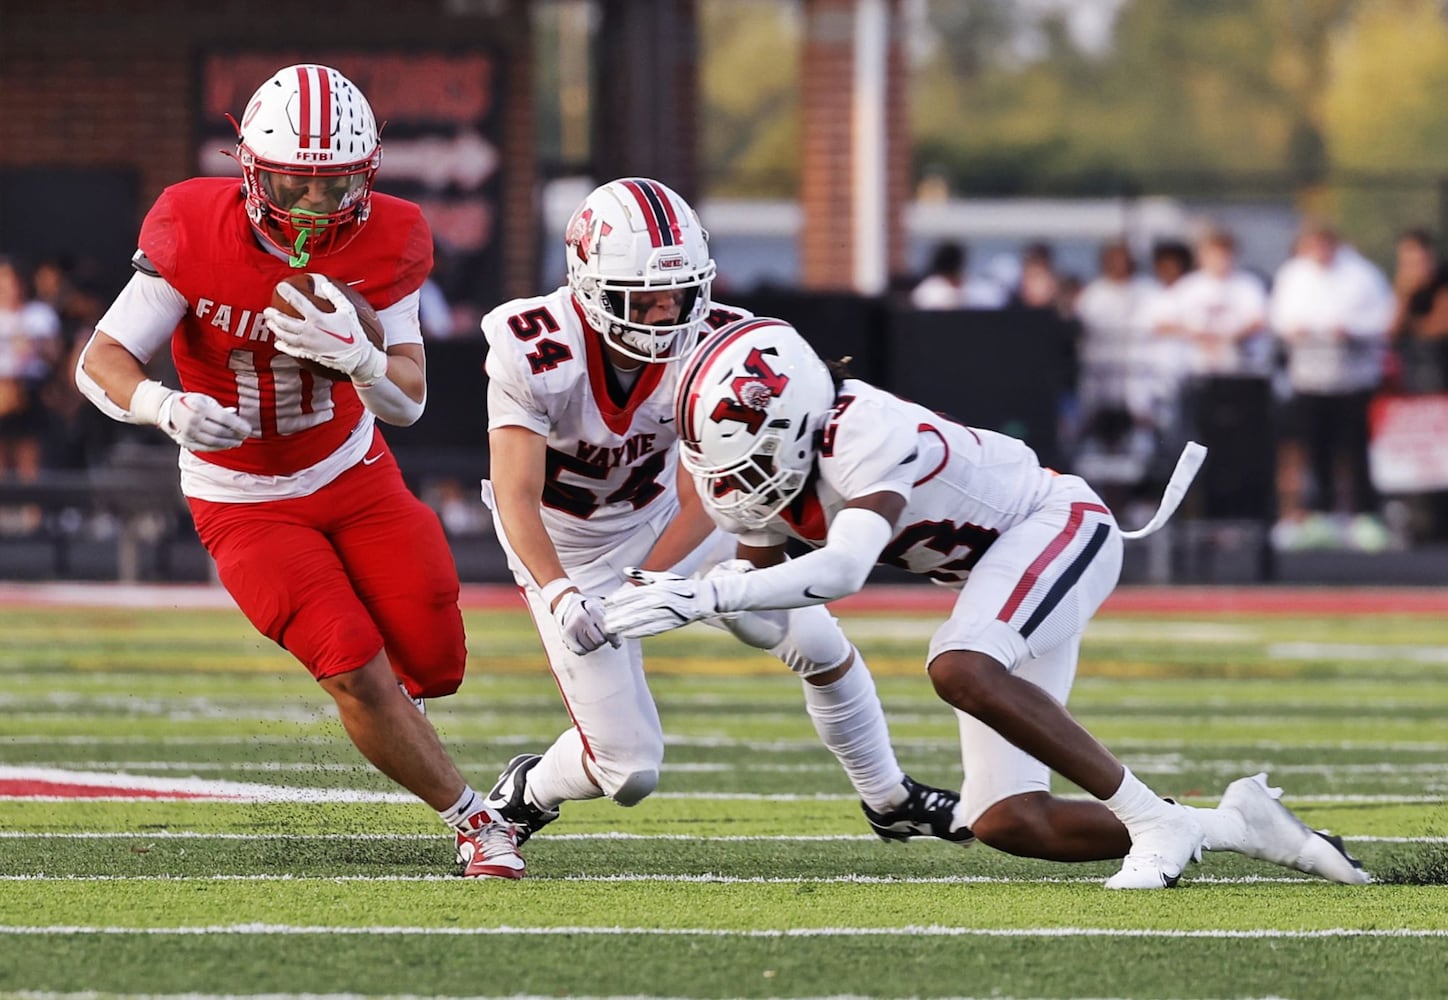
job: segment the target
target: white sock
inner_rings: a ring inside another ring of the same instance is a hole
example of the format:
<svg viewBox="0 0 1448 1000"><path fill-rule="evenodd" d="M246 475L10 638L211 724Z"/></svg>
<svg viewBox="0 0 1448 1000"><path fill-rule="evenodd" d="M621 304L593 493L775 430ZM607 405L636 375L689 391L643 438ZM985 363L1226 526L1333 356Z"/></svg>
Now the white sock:
<svg viewBox="0 0 1448 1000"><path fill-rule="evenodd" d="M1223 810L1219 808L1188 807L1193 809L1194 815L1199 822L1204 834L1203 849L1210 851L1241 851L1246 840L1245 824L1240 814L1233 810Z"/></svg>
<svg viewBox="0 0 1448 1000"><path fill-rule="evenodd" d="M438 813L444 823L462 833L469 833L472 829L467 821L483 808L483 800L469 785L465 785L462 793L451 807Z"/></svg>
<svg viewBox="0 0 1448 1000"><path fill-rule="evenodd" d="M555 810L564 801L578 801L603 797L603 791L588 775L583 763L585 750L581 735L576 728L570 728L558 737L539 762L528 772L524 793L525 801L543 810Z"/></svg>
<svg viewBox="0 0 1448 1000"><path fill-rule="evenodd" d="M1123 767L1123 778L1116 792L1103 802L1122 822L1134 838L1137 829L1154 821L1170 808L1171 804L1161 798L1133 774L1129 768Z"/></svg>
<svg viewBox="0 0 1448 1000"><path fill-rule="evenodd" d="M890 742L888 728L872 677L857 650L853 664L838 680L822 687L803 681L806 708L821 740L840 762L856 792L871 809L884 813L905 800L904 777Z"/></svg>

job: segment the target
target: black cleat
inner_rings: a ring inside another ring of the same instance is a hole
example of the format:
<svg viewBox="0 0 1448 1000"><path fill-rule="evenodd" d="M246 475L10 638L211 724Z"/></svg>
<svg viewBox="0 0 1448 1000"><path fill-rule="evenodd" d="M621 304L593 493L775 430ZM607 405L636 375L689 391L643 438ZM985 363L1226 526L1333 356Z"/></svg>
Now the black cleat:
<svg viewBox="0 0 1448 1000"><path fill-rule="evenodd" d="M907 794L906 801L887 813L877 813L862 801L861 807L870 826L879 837L886 840L906 840L918 837L933 837L968 847L976 841L973 833L966 827L952 829L954 813L960 797L956 792L921 784L906 776L903 781Z"/></svg>
<svg viewBox="0 0 1448 1000"><path fill-rule="evenodd" d="M526 774L542 759L540 754L522 754L514 757L503 770L493 788L484 801L486 806L494 810L515 827L519 846L526 842L536 831L559 817L559 809L545 810L527 802L525 798Z"/></svg>

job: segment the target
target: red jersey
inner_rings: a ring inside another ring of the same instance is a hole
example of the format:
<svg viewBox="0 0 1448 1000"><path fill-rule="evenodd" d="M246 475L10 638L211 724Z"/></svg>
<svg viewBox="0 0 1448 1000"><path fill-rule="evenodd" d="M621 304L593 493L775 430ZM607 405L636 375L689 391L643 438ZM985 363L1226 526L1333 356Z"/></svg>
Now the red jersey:
<svg viewBox="0 0 1448 1000"><path fill-rule="evenodd" d="M138 246L164 279L187 299L189 310L172 336L172 354L183 389L208 394L225 406L233 406L256 429L250 439L236 449L196 454L196 458L245 473L284 476L316 464L338 449L363 417L363 407L351 383L315 377L273 346L262 312L270 303L275 285L298 271L260 245L245 212L240 182L227 178L195 178L167 188L145 217ZM376 309L388 307L420 288L432 268L432 237L419 208L410 202L374 192L365 229L342 250L313 258L307 270L355 287Z"/></svg>

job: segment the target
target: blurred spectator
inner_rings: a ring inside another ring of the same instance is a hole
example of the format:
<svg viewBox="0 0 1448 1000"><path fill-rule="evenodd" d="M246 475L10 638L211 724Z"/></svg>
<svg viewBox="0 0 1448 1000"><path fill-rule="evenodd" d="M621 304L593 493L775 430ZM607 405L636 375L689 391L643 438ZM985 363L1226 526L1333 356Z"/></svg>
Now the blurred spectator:
<svg viewBox="0 0 1448 1000"><path fill-rule="evenodd" d="M1054 256L1051 246L1042 242L1032 242L1022 250L1020 279L1012 304L1026 308L1059 308L1061 295L1060 280L1054 264Z"/></svg>
<svg viewBox="0 0 1448 1000"><path fill-rule="evenodd" d="M73 373L80 354L93 332L111 297L111 292L85 278L70 284L65 300L66 306L62 321L62 339L67 360L58 366L40 393L49 418L42 462L47 469L85 469L105 464L116 441L126 437L148 442L149 437L140 428L111 420L86 401L75 385Z"/></svg>
<svg viewBox="0 0 1448 1000"><path fill-rule="evenodd" d="M38 478L41 465L41 441L45 425L45 413L38 392L49 376L60 353L60 320L55 310L48 304L31 298L25 277L13 262L0 259L0 476L14 474L27 481Z"/></svg>
<svg viewBox="0 0 1448 1000"><path fill-rule="evenodd" d="M1155 281L1137 274L1135 261L1124 239L1106 242L1099 250L1099 275L1084 286L1074 304L1082 329L1080 349L1080 401L1085 419L1077 469L1109 492L1108 502L1120 505L1132 489L1142 483L1157 447L1157 428L1161 397L1170 388L1162 383L1150 332L1145 324L1145 310L1156 290ZM1111 483L1129 488L1126 493L1112 491Z"/></svg>
<svg viewBox="0 0 1448 1000"><path fill-rule="evenodd" d="M939 244L934 251L927 276L911 291L911 304L918 309L937 309L941 310L975 308L983 309L1000 308L1005 304L1007 297L1006 291L990 279L972 275L967 271L968 253L963 245L954 241L946 241Z"/></svg>
<svg viewBox="0 0 1448 1000"><path fill-rule="evenodd" d="M1175 240L1164 240L1156 243L1153 248L1152 257L1153 272L1158 283L1164 288L1169 288L1193 269L1194 263L1192 252L1188 244Z"/></svg>
<svg viewBox="0 0 1448 1000"><path fill-rule="evenodd" d="M1425 230L1415 229L1400 234L1396 246L1396 265L1393 284L1396 301L1396 311L1389 335L1395 354L1394 390L1410 393L1441 392L1448 388L1448 265L1437 260L1432 238Z"/></svg>
<svg viewBox="0 0 1448 1000"><path fill-rule="evenodd" d="M1305 226L1294 255L1277 272L1269 302L1269 323L1288 351L1287 378L1291 395L1287 402L1286 439L1279 461L1280 520L1273 530L1273 543L1280 548L1341 544L1372 550L1384 548L1390 539L1377 515L1377 497L1370 478L1367 458L1369 401L1382 375L1382 348L1394 315L1394 297L1382 272L1340 239L1332 227L1317 222ZM1304 491L1301 475L1304 456L1311 471L1313 489Z"/></svg>
<svg viewBox="0 0 1448 1000"><path fill-rule="evenodd" d="M1152 402L1157 394L1157 370L1143 311L1157 289L1153 280L1137 275L1135 261L1127 244L1122 239L1104 243L1099 252L1099 275L1085 285L1076 301L1076 313L1082 324L1082 403L1090 413L1109 408L1126 409L1137 423L1151 424L1154 411Z"/></svg>
<svg viewBox="0 0 1448 1000"><path fill-rule="evenodd" d="M1198 267L1161 292L1161 304L1154 314L1154 333L1177 340L1183 349L1181 359L1185 374L1192 376L1269 374L1272 345L1265 335L1268 297L1264 283L1255 275L1236 266L1236 241L1227 231L1210 230L1197 243Z"/></svg>

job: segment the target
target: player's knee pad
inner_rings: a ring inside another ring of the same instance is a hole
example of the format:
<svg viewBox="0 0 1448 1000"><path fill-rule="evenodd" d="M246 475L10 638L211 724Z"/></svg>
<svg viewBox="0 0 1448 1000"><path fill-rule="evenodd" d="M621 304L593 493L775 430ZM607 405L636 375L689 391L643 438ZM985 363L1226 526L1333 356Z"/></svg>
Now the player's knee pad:
<svg viewBox="0 0 1448 1000"><path fill-rule="evenodd" d="M633 806L640 802L656 789L659 781L659 772L657 768L648 768L629 772L618 786L609 793L609 797L618 804L624 806Z"/></svg>
<svg viewBox="0 0 1448 1000"><path fill-rule="evenodd" d="M781 660L798 676L807 677L834 669L844 663L854 652L853 646L844 635L836 620L823 605L792 609L789 614L788 632L784 641L772 649L771 653Z"/></svg>

